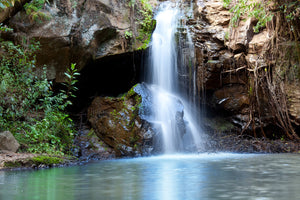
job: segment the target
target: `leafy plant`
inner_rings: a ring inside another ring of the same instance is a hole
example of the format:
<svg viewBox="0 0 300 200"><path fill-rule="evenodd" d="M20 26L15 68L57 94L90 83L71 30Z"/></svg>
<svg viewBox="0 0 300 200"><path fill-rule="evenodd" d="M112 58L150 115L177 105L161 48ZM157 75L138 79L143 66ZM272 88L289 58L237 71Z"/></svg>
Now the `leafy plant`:
<svg viewBox="0 0 300 200"><path fill-rule="evenodd" d="M45 118L41 120L35 120L36 123L30 126L30 128L27 133L26 137L29 137L30 141L30 148L28 148L28 151L34 153L62 154L63 152L67 152L71 149L74 132L73 124L71 118L70 120L69 115L59 111L47 112Z"/></svg>
<svg viewBox="0 0 300 200"><path fill-rule="evenodd" d="M5 9L5 8L14 6L14 4L18 1L20 0L1 0L0 3L0 11L1 9Z"/></svg>
<svg viewBox="0 0 300 200"><path fill-rule="evenodd" d="M46 3L49 4L50 4L48 0L32 0L24 5L24 9L29 18L33 21L41 21L50 19L50 16L47 14L41 11L44 7ZM0 10L6 9L6 8L14 6L16 2L20 2L20 0L1 0L0 3Z"/></svg>
<svg viewBox="0 0 300 200"><path fill-rule="evenodd" d="M129 5L128 3L129 7L130 7L134 8L136 1L134 0L129 0Z"/></svg>
<svg viewBox="0 0 300 200"><path fill-rule="evenodd" d="M8 32L14 30L10 28L9 29L6 25L5 27L1 22L0 25L0 32Z"/></svg>
<svg viewBox="0 0 300 200"><path fill-rule="evenodd" d="M231 2L231 0L223 0L223 7L228 8Z"/></svg>
<svg viewBox="0 0 300 200"><path fill-rule="evenodd" d="M0 131L7 130L11 131L22 145L24 150L37 153L62 154L68 152L72 145L73 136L75 131L73 127L73 123L68 114L64 111L67 106L71 104L70 97L76 96L72 93L77 89L75 85L77 81L76 77L79 75L75 64L72 64L65 74L66 75L65 86L66 90L62 90L56 94L52 90L52 83L47 80L46 75L46 69L44 66L42 75L39 77L35 74L36 69L35 65L36 61L35 56L35 52L40 49L38 42L28 42L21 45L16 45L9 41L0 41L1 50L0 77Z"/></svg>
<svg viewBox="0 0 300 200"><path fill-rule="evenodd" d="M141 27L139 30L139 36L136 38L139 40L144 44L138 49L145 49L148 45L151 39L151 34L155 26L155 22L153 19L153 14L152 7L149 2L148 0L140 0L142 7L142 8L139 12L142 14L143 18L144 19L140 21L139 24Z"/></svg>
<svg viewBox="0 0 300 200"><path fill-rule="evenodd" d="M125 37L128 41L129 40L133 37L133 35L132 31L125 31Z"/></svg>
<svg viewBox="0 0 300 200"><path fill-rule="evenodd" d="M41 21L50 19L50 16L43 12L41 12L42 8L44 7L45 3L50 4L48 0L34 0L29 3L26 3L24 6L26 13L32 21Z"/></svg>
<svg viewBox="0 0 300 200"><path fill-rule="evenodd" d="M229 11L233 13L233 15L230 21L231 25L236 28L241 17L246 14L249 17L253 17L258 20L257 21L256 25L254 27L254 32L258 33L260 28L265 27L267 22L271 20L273 16L273 15L267 12L265 3L260 1L256 2L253 0L248 1L246 0L238 0L232 7ZM223 6L227 8L228 8L231 3L231 0L223 0Z"/></svg>

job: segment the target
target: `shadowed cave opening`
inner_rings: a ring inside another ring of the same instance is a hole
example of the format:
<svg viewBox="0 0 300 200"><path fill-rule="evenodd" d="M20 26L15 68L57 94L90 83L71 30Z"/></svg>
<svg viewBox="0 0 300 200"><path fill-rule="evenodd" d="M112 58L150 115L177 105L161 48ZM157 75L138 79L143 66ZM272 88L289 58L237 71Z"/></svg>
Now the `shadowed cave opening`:
<svg viewBox="0 0 300 200"><path fill-rule="evenodd" d="M96 96L105 96L116 97L129 91L131 87L141 81L141 76L140 76L144 60L145 51L136 51L122 54L109 56L99 59L90 61L80 72L79 80L77 85L78 89L76 93L76 97L73 101L73 106L69 109L73 114L78 113L85 113L92 101Z"/></svg>

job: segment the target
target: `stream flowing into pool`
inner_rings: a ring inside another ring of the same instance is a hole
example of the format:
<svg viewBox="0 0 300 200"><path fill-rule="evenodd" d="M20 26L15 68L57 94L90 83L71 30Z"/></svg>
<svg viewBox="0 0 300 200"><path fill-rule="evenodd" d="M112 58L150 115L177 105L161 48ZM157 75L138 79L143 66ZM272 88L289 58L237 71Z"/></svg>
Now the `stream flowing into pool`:
<svg viewBox="0 0 300 200"><path fill-rule="evenodd" d="M34 171L0 171L0 200L91 200L98 199L163 200L212 199L216 200L221 199L231 200L236 199L251 199L269 200L273 199L292 200L300 199L300 156L295 154L239 154L217 153L219 154L178 155L112 160L94 162L86 165L62 168L57 168Z"/></svg>

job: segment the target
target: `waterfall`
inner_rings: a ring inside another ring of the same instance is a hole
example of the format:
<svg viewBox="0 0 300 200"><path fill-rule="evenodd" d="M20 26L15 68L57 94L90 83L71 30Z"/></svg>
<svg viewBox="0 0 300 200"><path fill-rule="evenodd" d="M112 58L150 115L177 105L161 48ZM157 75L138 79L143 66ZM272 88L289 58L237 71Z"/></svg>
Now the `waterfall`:
<svg viewBox="0 0 300 200"><path fill-rule="evenodd" d="M182 14L176 4L168 2L165 2L161 4L155 19L157 26L153 33L151 42L148 71L146 71L148 78L147 78L153 97L154 106L152 123L159 129L162 136L164 153L168 153L185 152L192 147L193 151L201 148L201 128L193 121L197 121L197 115L193 115L190 110L193 110L196 114L195 107L191 106L187 96L180 89L179 81L181 68L186 68L190 66L182 66L184 62L178 60L187 60L182 58L183 54L178 52L178 48L180 48L179 41L178 30L181 28L180 21ZM189 55L188 64L193 58L193 52ZM192 42L190 35L187 42L190 46ZM195 71L192 74L192 79L195 80ZM192 95L193 97L195 95L193 90ZM195 99L191 102L194 103Z"/></svg>

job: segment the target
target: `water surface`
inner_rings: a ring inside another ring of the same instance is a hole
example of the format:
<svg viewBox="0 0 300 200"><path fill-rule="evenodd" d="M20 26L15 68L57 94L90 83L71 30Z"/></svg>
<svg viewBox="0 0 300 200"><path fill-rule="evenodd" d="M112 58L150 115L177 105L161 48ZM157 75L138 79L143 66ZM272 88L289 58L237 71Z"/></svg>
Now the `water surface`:
<svg viewBox="0 0 300 200"><path fill-rule="evenodd" d="M179 155L153 157L104 161L100 161L82 166L48 169L36 171L0 171L0 200L29 200L40 199L44 200L51 199L59 200L100 199L130 199L169 200L183 199L254 199L260 200L275 199L300 199L300 156L291 154L260 155L254 154L228 154L223 153L219 154Z"/></svg>

